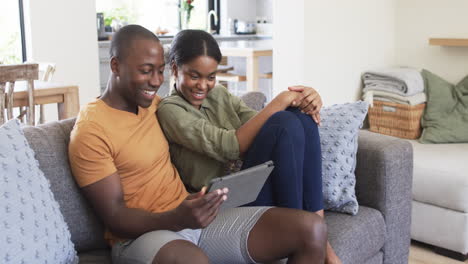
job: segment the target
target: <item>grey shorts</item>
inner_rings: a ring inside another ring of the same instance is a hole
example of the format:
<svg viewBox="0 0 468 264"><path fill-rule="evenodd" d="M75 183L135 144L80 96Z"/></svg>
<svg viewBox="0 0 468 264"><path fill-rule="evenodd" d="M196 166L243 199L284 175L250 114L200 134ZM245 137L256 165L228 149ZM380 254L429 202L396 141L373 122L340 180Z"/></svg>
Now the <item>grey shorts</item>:
<svg viewBox="0 0 468 264"><path fill-rule="evenodd" d="M270 207L241 207L221 211L213 222L207 228L200 230L191 230L187 229L179 232L160 230L146 233L134 240L130 240L123 242L117 242L112 249L112 263L121 264L135 263L142 264L150 264L160 249L169 242L175 240L186 240L191 242L200 247L209 258L211 263L255 263L248 252L247 243L249 233L258 220Z"/></svg>

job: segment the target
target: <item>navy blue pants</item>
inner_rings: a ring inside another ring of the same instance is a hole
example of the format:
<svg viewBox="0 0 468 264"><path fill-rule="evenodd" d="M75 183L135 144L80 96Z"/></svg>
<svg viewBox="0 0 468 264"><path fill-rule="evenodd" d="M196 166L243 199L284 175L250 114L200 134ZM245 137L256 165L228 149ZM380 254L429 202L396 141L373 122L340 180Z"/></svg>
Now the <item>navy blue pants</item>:
<svg viewBox="0 0 468 264"><path fill-rule="evenodd" d="M284 111L277 112L269 118L261 129L245 156L242 170L271 160L273 160L275 167L258 196L257 200L246 206L274 206L307 210L313 212L323 209L321 151L319 134L317 125L310 116L304 114L297 108L289 108Z"/></svg>

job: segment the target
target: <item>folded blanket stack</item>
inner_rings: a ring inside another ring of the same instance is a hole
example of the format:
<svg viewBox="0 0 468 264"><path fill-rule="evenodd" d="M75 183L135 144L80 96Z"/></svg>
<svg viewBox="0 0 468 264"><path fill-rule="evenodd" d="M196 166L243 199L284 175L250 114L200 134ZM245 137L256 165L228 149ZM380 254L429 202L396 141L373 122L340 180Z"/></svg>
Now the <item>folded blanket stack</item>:
<svg viewBox="0 0 468 264"><path fill-rule="evenodd" d="M364 82L363 99L369 103L372 106L374 100L379 101L392 102L400 104L413 105L417 105L426 102L426 96L424 92L424 81L419 70L411 68L386 68L378 70L365 72L362 77Z"/></svg>

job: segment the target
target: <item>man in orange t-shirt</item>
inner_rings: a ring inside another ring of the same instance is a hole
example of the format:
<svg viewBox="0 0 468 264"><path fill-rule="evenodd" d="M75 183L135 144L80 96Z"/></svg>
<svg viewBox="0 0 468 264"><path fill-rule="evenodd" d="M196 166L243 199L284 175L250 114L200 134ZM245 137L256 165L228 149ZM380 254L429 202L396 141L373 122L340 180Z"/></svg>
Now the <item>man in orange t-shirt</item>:
<svg viewBox="0 0 468 264"><path fill-rule="evenodd" d="M246 207L230 209L219 212L219 207L227 197L228 190L220 189L206 194L206 187L196 194L188 194L170 158L168 145L155 114L160 99L155 93L163 81L163 73L165 65L162 46L154 34L140 26L130 24L114 34L111 46L111 75L107 89L100 98L82 108L71 135L69 150L69 159L75 179L108 229L105 236L112 247L112 258L114 263L236 263L267 262L286 256L298 263L324 263L326 243L326 228L322 219L316 214L293 209L260 207ZM199 88L204 89L203 81L203 75Z"/></svg>
<svg viewBox="0 0 468 264"><path fill-rule="evenodd" d="M171 210L178 206L188 195L175 167L171 163L168 144L154 114L160 99L156 97L148 108L139 107L136 114L113 108L100 99L88 104L82 109L71 135L70 153L69 157L76 180L80 187L88 186L118 172L126 205L132 208L139 208L156 213ZM105 234L110 243L114 244L116 239L109 233ZM161 150L159 151L143 151L146 150Z"/></svg>

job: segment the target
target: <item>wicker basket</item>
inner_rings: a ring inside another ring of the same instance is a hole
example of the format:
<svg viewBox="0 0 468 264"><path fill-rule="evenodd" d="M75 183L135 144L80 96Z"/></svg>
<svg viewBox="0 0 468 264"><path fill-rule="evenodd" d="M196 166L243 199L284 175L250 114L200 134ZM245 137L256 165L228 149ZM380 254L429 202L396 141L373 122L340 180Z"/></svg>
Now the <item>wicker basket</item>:
<svg viewBox="0 0 468 264"><path fill-rule="evenodd" d="M397 137L408 139L416 139L420 137L422 129L420 122L425 106L425 104L420 104L412 106L390 102L374 101L373 104L375 106L369 108L368 115L369 117L370 131Z"/></svg>

